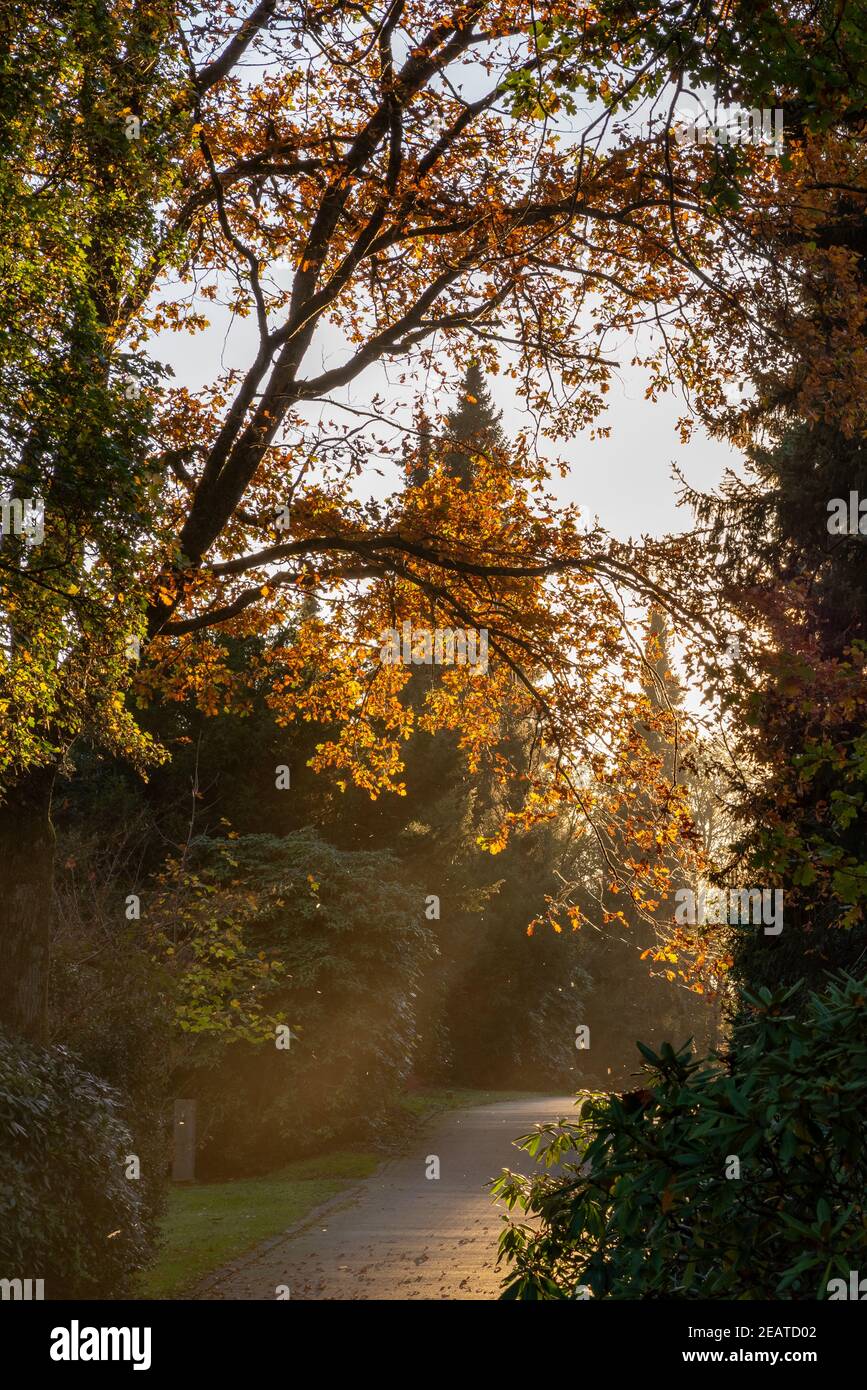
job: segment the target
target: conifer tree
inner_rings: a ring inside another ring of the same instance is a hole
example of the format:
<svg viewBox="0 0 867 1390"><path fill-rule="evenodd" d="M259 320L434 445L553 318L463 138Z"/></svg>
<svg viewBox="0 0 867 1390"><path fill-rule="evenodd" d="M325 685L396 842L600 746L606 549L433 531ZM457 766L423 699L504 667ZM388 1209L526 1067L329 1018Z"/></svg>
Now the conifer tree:
<svg viewBox="0 0 867 1390"><path fill-rule="evenodd" d="M692 1036L703 1045L710 1041L715 1022L705 1002L677 979L675 971L653 963L673 911L673 892L682 885L682 870L675 856L658 851L671 870L670 895L654 910L641 910L621 892L603 891L604 908L619 917L605 924L585 959L593 980L590 1016L591 1045L587 1058L587 1082L613 1088L628 1084L641 1067L637 1041L656 1048L665 1040L679 1047ZM684 781L685 769L677 760L673 728L685 693L672 668L669 625L663 612L654 607L648 615L644 638L645 672L643 691L647 701L648 717L636 725L635 736L658 759L659 775L671 783ZM618 831L616 852L628 860L647 854L647 848L635 843L625 825Z"/></svg>
<svg viewBox="0 0 867 1390"><path fill-rule="evenodd" d="M418 486L429 480L433 447L433 426L423 403L416 408L414 420L414 433L408 437L404 455L408 486Z"/></svg>
<svg viewBox="0 0 867 1390"><path fill-rule="evenodd" d="M446 416L446 430L441 446L450 473L459 479L463 487L468 489L472 483L473 471L472 456L505 446L506 441L501 426L502 411L497 410L481 368L477 362L473 362L467 367L457 403Z"/></svg>

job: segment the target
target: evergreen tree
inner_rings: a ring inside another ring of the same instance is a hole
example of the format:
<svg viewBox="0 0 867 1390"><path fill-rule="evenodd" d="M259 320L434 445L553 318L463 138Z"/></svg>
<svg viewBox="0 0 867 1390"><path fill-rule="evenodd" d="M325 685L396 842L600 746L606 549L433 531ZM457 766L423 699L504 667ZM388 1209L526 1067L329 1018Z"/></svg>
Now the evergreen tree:
<svg viewBox="0 0 867 1390"><path fill-rule="evenodd" d="M784 928L779 935L740 931L734 941L734 979L752 989L805 981L805 988L822 988L828 970L859 968L867 948L867 896L864 847L867 842L867 776L863 658L867 636L867 540L857 527L839 531L831 524L834 499L848 506L851 492L867 497L867 451L863 442L823 424L791 420L779 428L776 442L750 449L747 480L729 480L716 498L687 493L700 522L709 526L709 539L726 580L725 598L745 629L759 629L760 641L747 641L722 694L736 716L738 778L731 793L740 829L731 847L729 867L745 882L784 893Z"/></svg>
<svg viewBox="0 0 867 1390"><path fill-rule="evenodd" d="M433 445L433 429L432 424L423 404L419 404L416 409L414 419L414 433L408 437L404 450L404 464L409 486L418 486L429 480Z"/></svg>
<svg viewBox="0 0 867 1390"><path fill-rule="evenodd" d="M462 486L467 489L471 486L473 475L473 454L486 454L496 448L504 448L506 441L501 426L501 411L497 410L480 366L474 361L467 367L458 401L446 417L446 432L440 443L448 471L460 480Z"/></svg>
<svg viewBox="0 0 867 1390"><path fill-rule="evenodd" d="M665 1040L679 1047L693 1036L701 1045L711 1041L714 1022L706 1003L680 981L659 973L642 953L657 949L673 914L673 897L666 898L655 911L641 910L623 892L602 894L607 910L621 914L626 922L610 921L590 949L586 962L593 980L590 1015L591 1045L587 1058L589 1080L612 1089L629 1083L643 1065L635 1044L639 1041L657 1049ZM670 781L684 779L683 766L676 766L672 724L683 701L684 692L672 669L669 628L663 611L653 607L648 617L644 640L645 670L643 690L649 706L648 722L639 724L636 733L659 762L659 775ZM617 836L616 858L621 862L648 852L631 843L625 828ZM676 855L661 855L671 874L671 892L686 885Z"/></svg>

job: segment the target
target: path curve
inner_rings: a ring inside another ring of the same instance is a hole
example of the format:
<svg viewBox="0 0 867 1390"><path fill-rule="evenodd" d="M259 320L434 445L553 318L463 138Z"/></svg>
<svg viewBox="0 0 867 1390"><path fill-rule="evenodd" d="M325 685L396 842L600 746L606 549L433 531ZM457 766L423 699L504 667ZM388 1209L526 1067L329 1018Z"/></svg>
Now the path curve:
<svg viewBox="0 0 867 1390"><path fill-rule="evenodd" d="M514 1140L537 1124L575 1113L573 1096L510 1101L446 1112L428 1124L408 1155L388 1162L362 1184L328 1204L301 1228L266 1243L222 1272L198 1293L199 1299L275 1300L279 1286L288 1287L291 1300L332 1300L497 1299L502 1276L494 1266L504 1207L492 1203L485 1184L504 1167L529 1173L534 1165L530 1158L513 1147ZM439 1180L425 1177L431 1155L439 1159Z"/></svg>

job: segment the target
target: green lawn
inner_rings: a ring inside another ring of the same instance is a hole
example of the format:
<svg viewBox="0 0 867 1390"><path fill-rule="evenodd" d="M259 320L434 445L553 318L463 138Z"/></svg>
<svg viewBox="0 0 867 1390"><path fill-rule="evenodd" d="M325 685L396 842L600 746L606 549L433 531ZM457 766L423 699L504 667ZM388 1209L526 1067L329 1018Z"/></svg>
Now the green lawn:
<svg viewBox="0 0 867 1390"><path fill-rule="evenodd" d="M413 1117L421 1118L447 1110L517 1100L531 1099L539 1092L501 1091L479 1090L455 1088L427 1088L422 1090L405 1094L400 1100L400 1107Z"/></svg>
<svg viewBox="0 0 867 1390"><path fill-rule="evenodd" d="M351 1184L371 1175L386 1154L368 1152L334 1151L319 1157L295 1160L282 1169L262 1177L171 1187L162 1227L164 1242L157 1263L141 1276L137 1291L139 1297L164 1298L180 1297L203 1278L262 1241L279 1234ZM446 1110L531 1097L532 1093L432 1088L405 1094L399 1103L407 1122L397 1127L407 1138L419 1120Z"/></svg>
<svg viewBox="0 0 867 1390"><path fill-rule="evenodd" d="M139 1297L178 1297L204 1277L263 1240L293 1225L310 1211L375 1170L382 1158L378 1154L337 1151L320 1157L293 1161L281 1170L262 1177L171 1187L162 1224L164 1241L157 1263L140 1277Z"/></svg>

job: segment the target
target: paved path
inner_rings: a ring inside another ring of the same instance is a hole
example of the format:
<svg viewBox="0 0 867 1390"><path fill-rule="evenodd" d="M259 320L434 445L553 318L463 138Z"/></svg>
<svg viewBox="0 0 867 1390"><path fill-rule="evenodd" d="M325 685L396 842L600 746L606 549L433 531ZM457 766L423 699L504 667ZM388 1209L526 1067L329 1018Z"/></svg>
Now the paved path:
<svg viewBox="0 0 867 1390"><path fill-rule="evenodd" d="M530 1158L513 1147L513 1140L539 1123L574 1113L571 1096L505 1102L448 1112L430 1122L410 1155L389 1162L364 1183L321 1209L317 1218L293 1233L270 1241L228 1268L200 1291L199 1298L235 1300L275 1299L278 1285L289 1286L291 1300L497 1299L502 1275L493 1268L504 1208L492 1203L484 1185L504 1167L529 1173L534 1166ZM427 1157L439 1158L440 1179L426 1179Z"/></svg>

